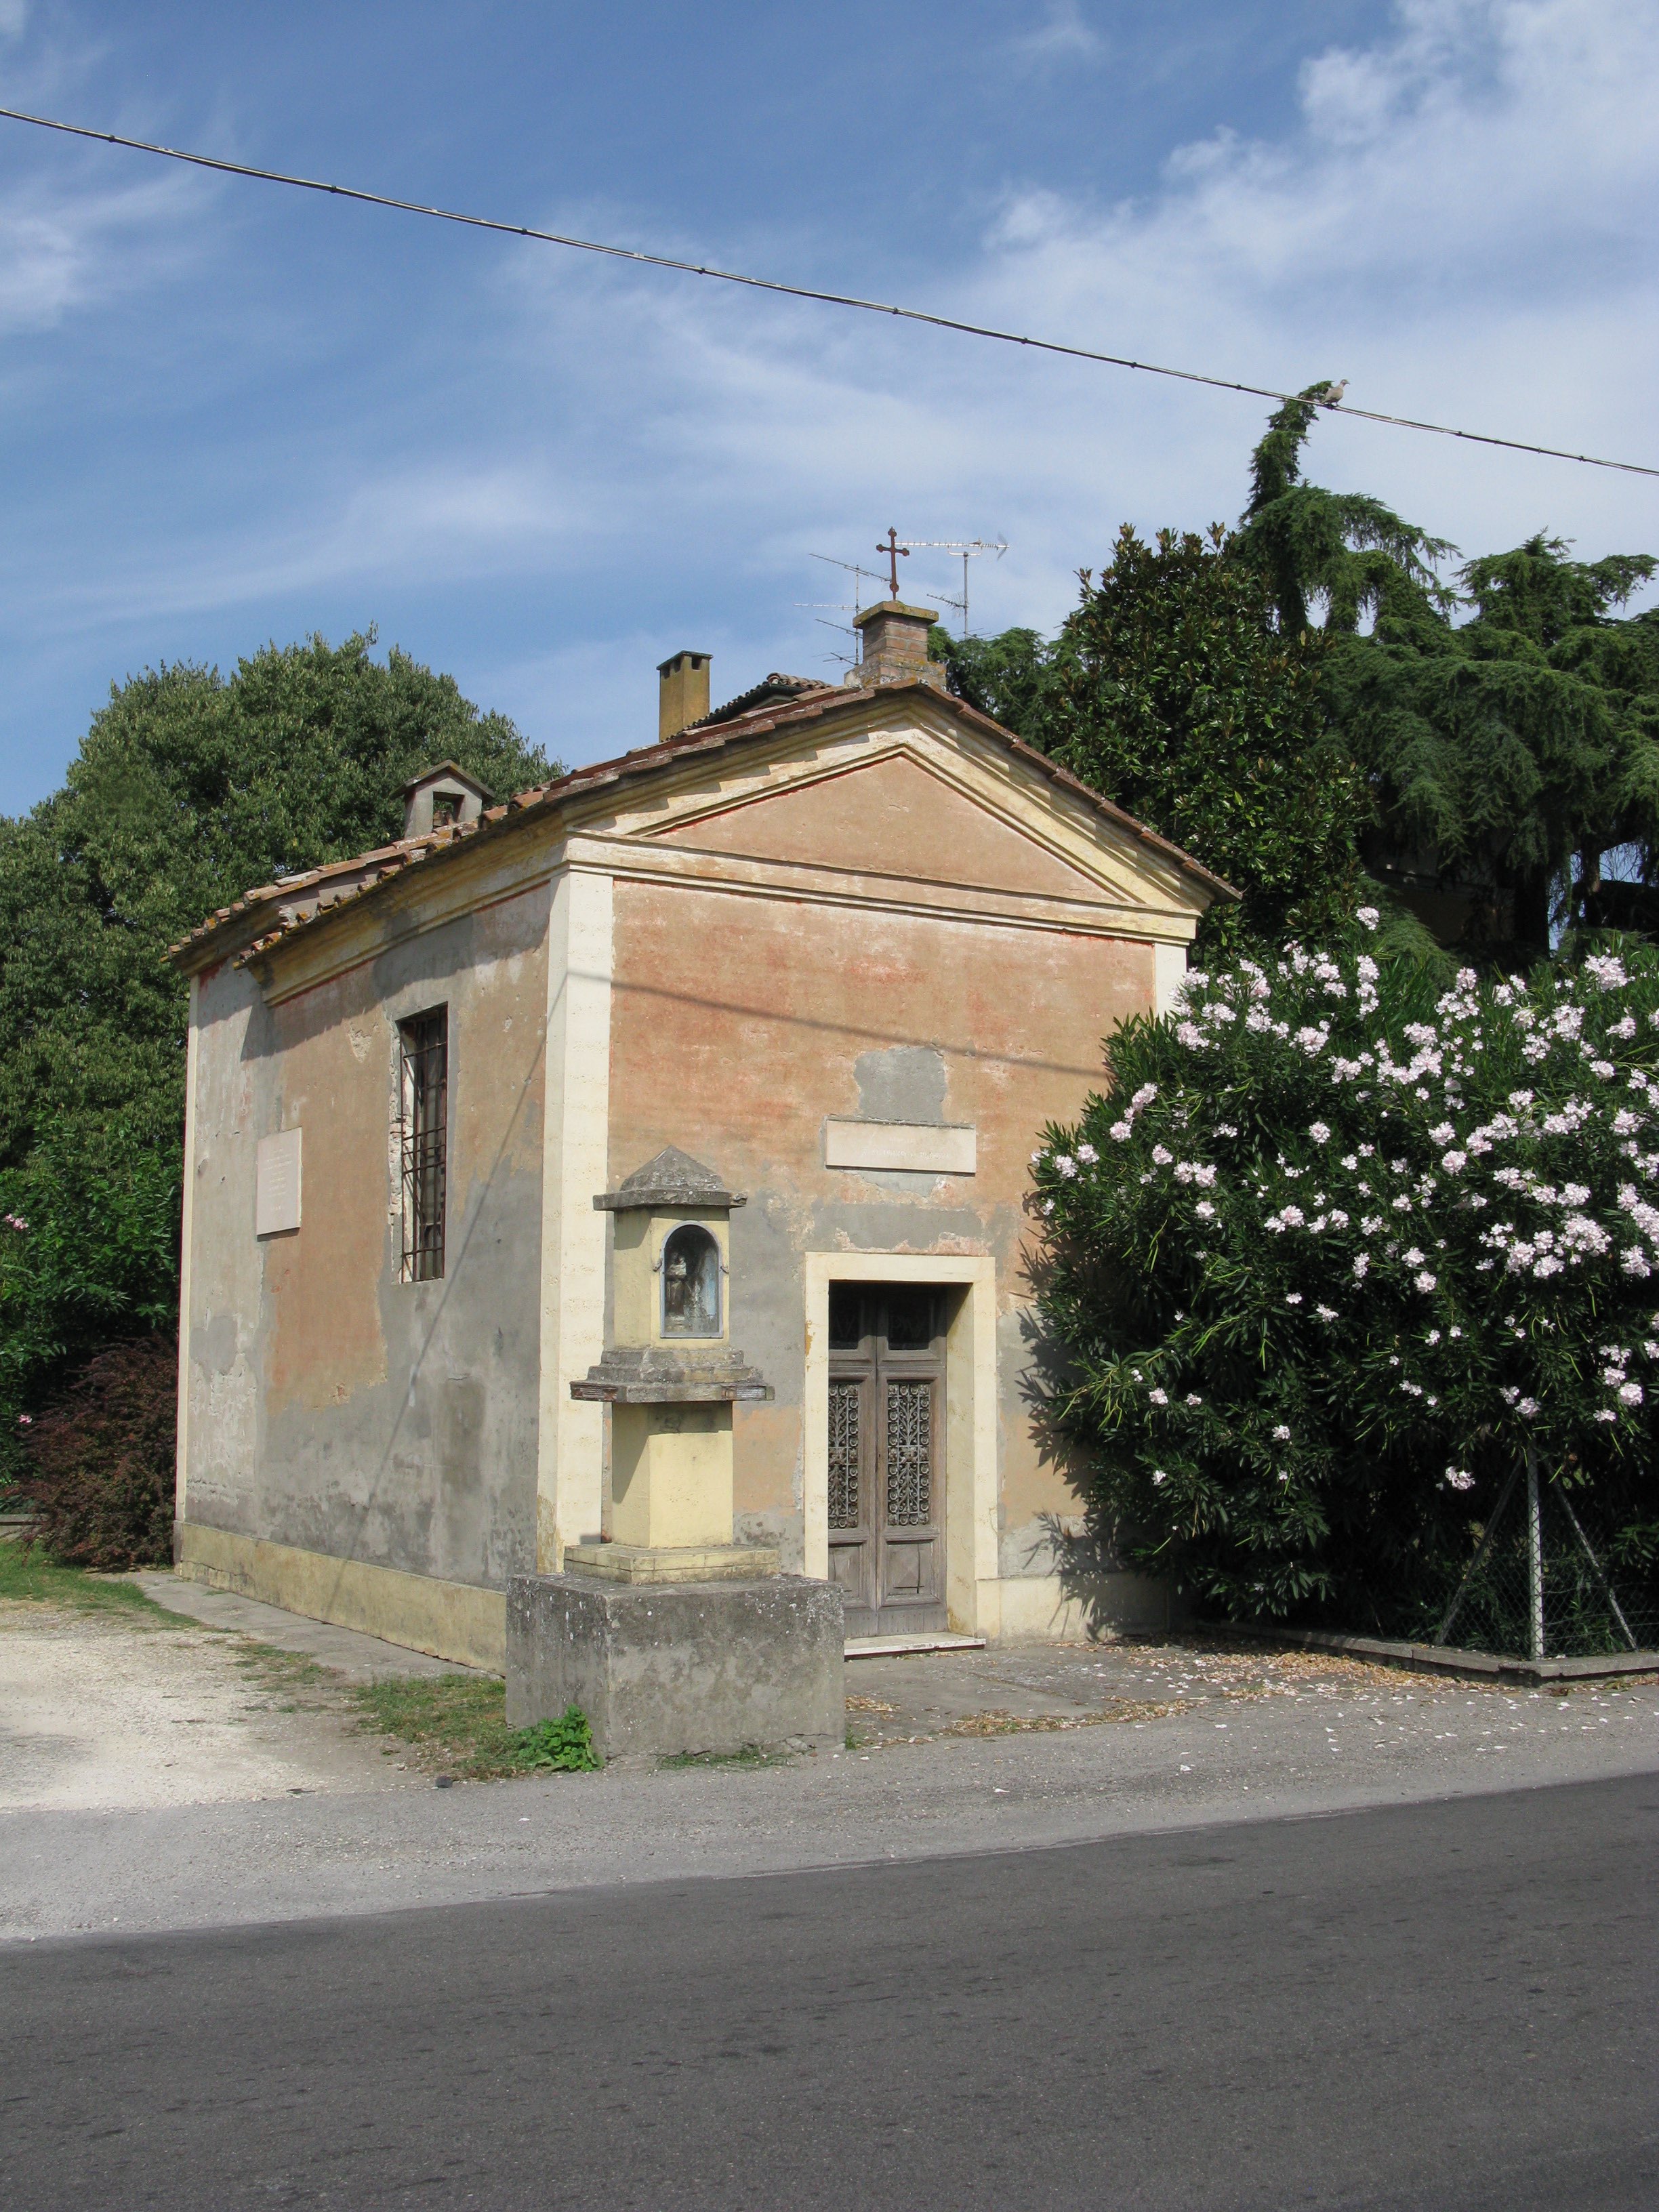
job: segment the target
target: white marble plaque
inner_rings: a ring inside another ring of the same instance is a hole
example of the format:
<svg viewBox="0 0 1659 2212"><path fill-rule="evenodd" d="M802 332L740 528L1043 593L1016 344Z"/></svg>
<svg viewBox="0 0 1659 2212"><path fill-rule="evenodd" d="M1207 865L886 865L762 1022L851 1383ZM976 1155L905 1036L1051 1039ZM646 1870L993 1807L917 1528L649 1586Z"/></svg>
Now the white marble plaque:
<svg viewBox="0 0 1659 2212"><path fill-rule="evenodd" d="M928 1125L911 1123L831 1120L825 1124L825 1165L836 1168L971 1176L976 1172L976 1128L971 1125Z"/></svg>
<svg viewBox="0 0 1659 2212"><path fill-rule="evenodd" d="M301 1132L298 1127L258 1140L256 1176L256 1237L297 1231L301 1224Z"/></svg>

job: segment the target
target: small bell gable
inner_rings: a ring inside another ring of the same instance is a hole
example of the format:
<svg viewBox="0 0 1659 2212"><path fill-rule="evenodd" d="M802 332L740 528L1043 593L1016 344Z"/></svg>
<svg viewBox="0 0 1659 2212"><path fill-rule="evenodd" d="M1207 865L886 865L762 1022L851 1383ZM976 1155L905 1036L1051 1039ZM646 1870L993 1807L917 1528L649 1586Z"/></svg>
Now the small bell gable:
<svg viewBox="0 0 1659 2212"><path fill-rule="evenodd" d="M405 811L404 838L405 842L431 834L434 830L477 821L493 802L493 793L451 760L422 771L403 787Z"/></svg>

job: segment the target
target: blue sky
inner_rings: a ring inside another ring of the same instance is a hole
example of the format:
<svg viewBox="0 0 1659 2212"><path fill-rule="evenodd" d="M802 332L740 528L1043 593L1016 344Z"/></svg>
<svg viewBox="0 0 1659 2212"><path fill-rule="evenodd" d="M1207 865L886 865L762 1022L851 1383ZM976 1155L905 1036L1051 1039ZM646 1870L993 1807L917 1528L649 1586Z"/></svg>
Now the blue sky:
<svg viewBox="0 0 1659 2212"><path fill-rule="evenodd" d="M64 141L0 124L0 811L19 811L52 789L110 683L162 659L231 663L266 640L377 627L572 763L653 735L656 661L684 644L712 651L722 697L775 667L834 675L841 578L809 553L872 560L875 537L1007 538L1006 558L975 564L975 628L1056 623L1121 520L1195 526L1238 513L1261 404L577 257ZM880 296L1281 386L1346 375L1355 403L1657 462L1659 13L1650 0L915 0L896 4L350 4L115 6L0 0L0 96L6 104L406 196ZM1474 553L1547 526L1593 554L1659 547L1659 484L1326 419L1312 459L1322 481L1366 487ZM915 557L907 592L959 589L960 566Z"/></svg>

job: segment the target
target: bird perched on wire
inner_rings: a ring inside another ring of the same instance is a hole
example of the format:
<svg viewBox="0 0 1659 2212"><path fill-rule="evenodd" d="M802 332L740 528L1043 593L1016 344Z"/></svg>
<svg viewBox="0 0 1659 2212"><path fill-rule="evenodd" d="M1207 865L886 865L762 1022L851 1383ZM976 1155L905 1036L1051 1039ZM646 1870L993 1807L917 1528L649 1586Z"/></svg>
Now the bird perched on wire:
<svg viewBox="0 0 1659 2212"><path fill-rule="evenodd" d="M1328 384L1316 396L1317 404L1328 408L1339 407L1347 387L1347 379L1340 381Z"/></svg>

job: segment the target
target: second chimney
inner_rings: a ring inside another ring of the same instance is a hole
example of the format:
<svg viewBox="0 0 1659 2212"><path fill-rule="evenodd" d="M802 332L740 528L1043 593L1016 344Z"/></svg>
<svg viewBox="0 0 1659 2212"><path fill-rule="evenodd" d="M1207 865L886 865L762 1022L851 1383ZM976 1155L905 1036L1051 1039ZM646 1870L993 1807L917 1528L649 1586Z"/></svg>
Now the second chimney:
<svg viewBox="0 0 1659 2212"><path fill-rule="evenodd" d="M672 738L689 726L706 718L710 709L710 655L684 649L659 665L659 742Z"/></svg>

